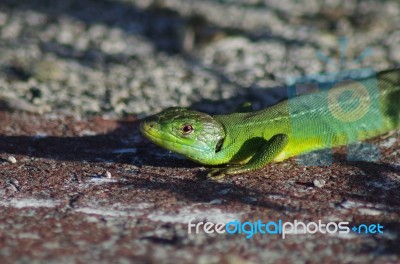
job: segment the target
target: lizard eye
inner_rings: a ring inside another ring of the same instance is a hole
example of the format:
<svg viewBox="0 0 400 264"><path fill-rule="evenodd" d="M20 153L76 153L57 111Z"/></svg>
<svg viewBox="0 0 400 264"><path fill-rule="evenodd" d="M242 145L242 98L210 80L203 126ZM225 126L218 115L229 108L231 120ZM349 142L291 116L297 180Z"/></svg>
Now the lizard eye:
<svg viewBox="0 0 400 264"><path fill-rule="evenodd" d="M194 130L193 126L189 124L186 124L182 126L182 132L185 134L189 134L193 132Z"/></svg>

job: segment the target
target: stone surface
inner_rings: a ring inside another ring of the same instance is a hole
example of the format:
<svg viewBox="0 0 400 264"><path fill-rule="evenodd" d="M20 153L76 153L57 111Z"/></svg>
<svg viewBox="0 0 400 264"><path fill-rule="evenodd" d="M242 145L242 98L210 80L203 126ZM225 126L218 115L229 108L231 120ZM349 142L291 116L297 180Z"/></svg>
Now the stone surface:
<svg viewBox="0 0 400 264"><path fill-rule="evenodd" d="M380 162L347 162L344 148L337 149L334 154L334 164L326 167L306 167L297 163L295 159L271 165L257 172L233 177L221 182L210 182L205 180L206 169L151 145L139 135L138 121L133 118L122 121L105 120L99 117L81 120L47 115L41 117L30 114L0 112L0 133L0 193L0 257L3 262L84 262L186 263L191 262L204 263L319 262L323 260L327 262L393 262L398 260L399 247L400 187L400 159L398 154L400 135L370 141L380 148L382 155ZM306 223L320 220L324 223L346 221L351 227L361 224L382 224L385 233L372 235L354 233L344 234L287 235L285 239L278 235L256 234L248 240L244 234L188 234L188 221L192 218L200 221L227 222L232 220L247 221L302 221ZM18 161L15 165L6 160L12 154ZM315 185L316 179L326 184L322 187Z"/></svg>

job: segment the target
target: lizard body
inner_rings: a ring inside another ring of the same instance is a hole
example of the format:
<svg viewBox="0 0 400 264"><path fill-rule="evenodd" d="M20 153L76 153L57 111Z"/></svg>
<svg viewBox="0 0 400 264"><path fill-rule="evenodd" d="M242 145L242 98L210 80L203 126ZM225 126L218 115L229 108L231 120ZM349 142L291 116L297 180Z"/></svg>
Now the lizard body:
<svg viewBox="0 0 400 264"><path fill-rule="evenodd" d="M225 168L214 168L207 176L214 179L220 179L227 175L243 173L259 169L271 162L278 162L297 155L315 150L340 146L378 136L399 128L400 124L400 70L396 69L378 73L375 77L367 78L360 82L346 81L334 88L314 94L301 95L281 102L268 108L254 112L242 112L225 115L219 115L211 116L207 114L178 107L169 108L144 120L141 124L141 130L144 136L154 143L160 146L180 154L194 161L207 165L229 164Z"/></svg>

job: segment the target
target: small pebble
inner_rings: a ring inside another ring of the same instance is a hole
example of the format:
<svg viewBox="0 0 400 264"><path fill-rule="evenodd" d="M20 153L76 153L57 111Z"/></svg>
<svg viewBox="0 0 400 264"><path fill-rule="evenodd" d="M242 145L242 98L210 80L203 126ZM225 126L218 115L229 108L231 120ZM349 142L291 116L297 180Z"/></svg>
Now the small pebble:
<svg viewBox="0 0 400 264"><path fill-rule="evenodd" d="M6 186L6 190L12 193L14 193L18 192L18 190L16 186L12 184L7 184Z"/></svg>
<svg viewBox="0 0 400 264"><path fill-rule="evenodd" d="M219 194L221 194L225 195L229 193L230 192L232 191L229 189L224 189L220 191L219 190Z"/></svg>
<svg viewBox="0 0 400 264"><path fill-rule="evenodd" d="M249 197L245 197L244 196L243 201L247 203L252 203L257 202L258 199L257 198L248 196Z"/></svg>
<svg viewBox="0 0 400 264"><path fill-rule="evenodd" d="M112 174L108 171L107 170L105 174L106 178L110 179L112 176Z"/></svg>
<svg viewBox="0 0 400 264"><path fill-rule="evenodd" d="M210 204L222 204L223 202L223 200L219 199L215 199L211 201Z"/></svg>
<svg viewBox="0 0 400 264"><path fill-rule="evenodd" d="M13 164L17 163L17 161L15 157L14 156L10 156L7 158L8 162L9 162Z"/></svg>
<svg viewBox="0 0 400 264"><path fill-rule="evenodd" d="M321 188L326 184L325 180L318 179L314 179L313 183L315 187Z"/></svg>

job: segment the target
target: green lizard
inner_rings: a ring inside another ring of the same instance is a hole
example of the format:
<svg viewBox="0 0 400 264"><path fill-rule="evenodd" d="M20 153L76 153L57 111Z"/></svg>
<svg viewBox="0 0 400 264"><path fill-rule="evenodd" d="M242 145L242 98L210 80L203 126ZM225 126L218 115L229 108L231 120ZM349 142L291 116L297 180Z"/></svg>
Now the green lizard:
<svg viewBox="0 0 400 264"><path fill-rule="evenodd" d="M227 175L243 173L259 169L271 162L278 162L300 154L320 149L339 146L371 138L387 133L400 127L400 69L383 71L372 77L356 82L352 81L344 82L337 87L314 94L301 95L281 102L268 108L254 112L246 111L225 115L217 115L213 116L200 112L178 107L169 108L141 122L141 131L144 136L157 145L182 155L194 161L207 165L217 165L226 164L225 167L212 169L207 178L221 179Z"/></svg>

